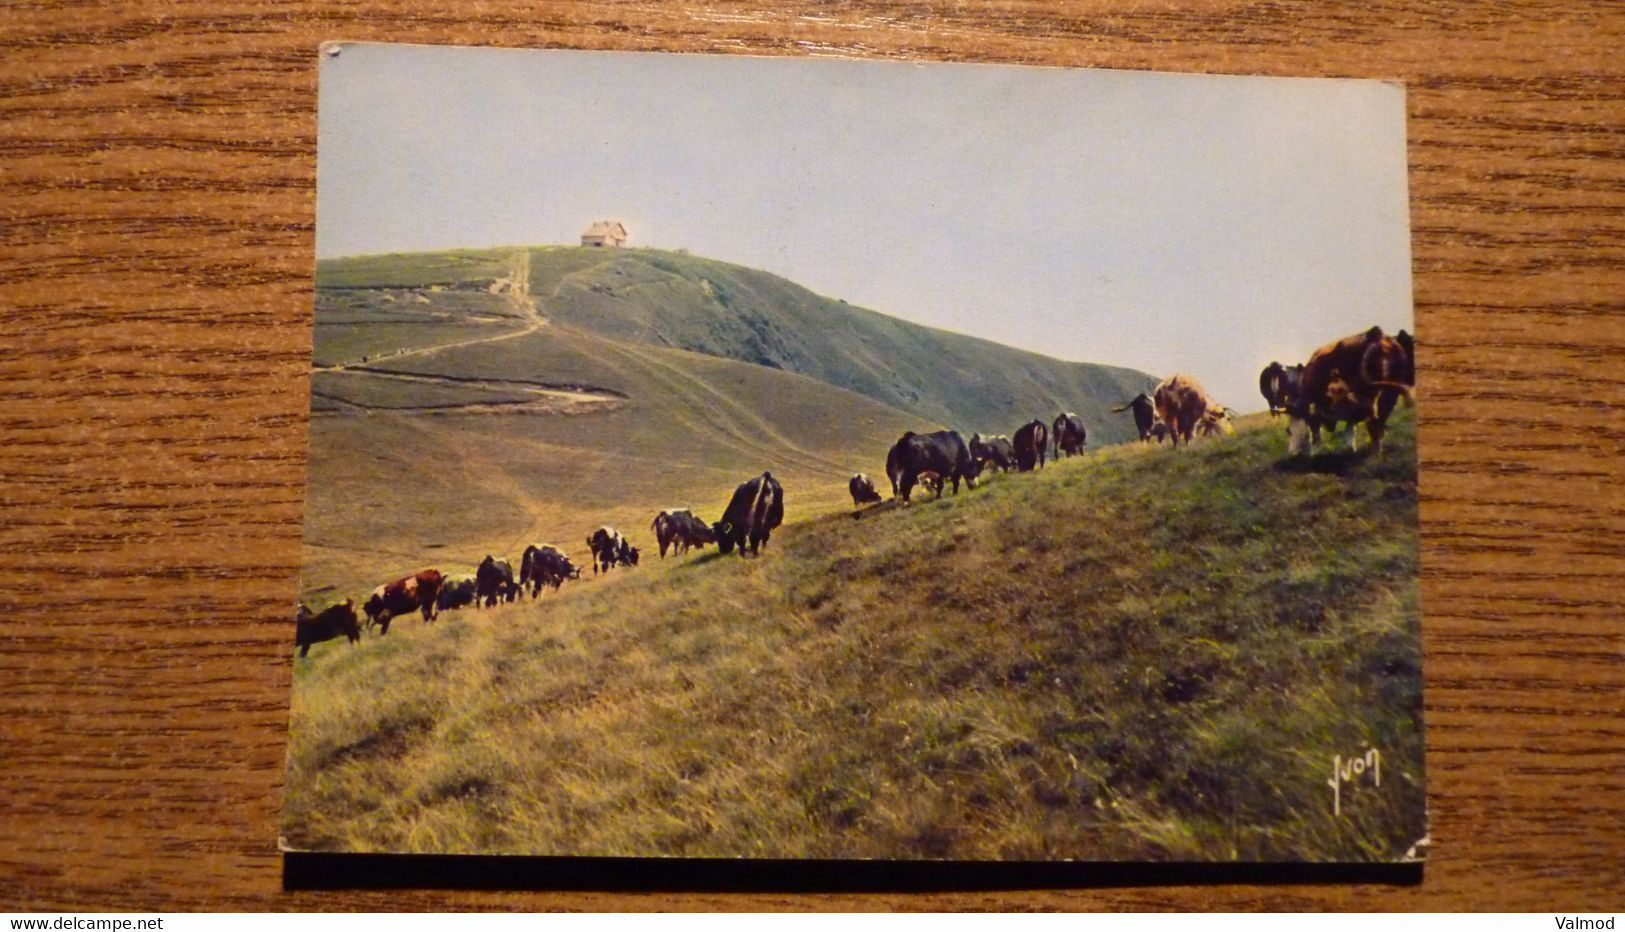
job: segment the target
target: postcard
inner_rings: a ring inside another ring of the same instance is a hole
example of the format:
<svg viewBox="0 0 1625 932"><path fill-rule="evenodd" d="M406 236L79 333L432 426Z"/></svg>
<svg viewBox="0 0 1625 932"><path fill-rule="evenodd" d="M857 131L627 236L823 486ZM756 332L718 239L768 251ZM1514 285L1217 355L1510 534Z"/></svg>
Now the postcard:
<svg viewBox="0 0 1625 932"><path fill-rule="evenodd" d="M1150 862L1398 862L1425 852L1416 442L1417 399L1402 86L1384 82L868 61L330 44L321 50L314 327L307 497L281 844L286 851L724 858Z"/></svg>

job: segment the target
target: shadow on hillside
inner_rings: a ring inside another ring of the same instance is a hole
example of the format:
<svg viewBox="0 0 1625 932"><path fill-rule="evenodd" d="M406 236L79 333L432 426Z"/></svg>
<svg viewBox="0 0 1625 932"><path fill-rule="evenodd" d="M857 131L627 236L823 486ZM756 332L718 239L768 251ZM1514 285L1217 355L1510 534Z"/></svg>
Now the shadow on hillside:
<svg viewBox="0 0 1625 932"><path fill-rule="evenodd" d="M851 520L858 520L905 507L900 499L893 498L875 504L865 505L850 512Z"/></svg>
<svg viewBox="0 0 1625 932"><path fill-rule="evenodd" d="M1331 884L1368 883L1416 886L1424 876L1420 862L1381 864L1299 864L881 861L622 858L288 853L284 855L284 888L288 890L355 889L581 890L639 892L921 892L1163 886L1199 884Z"/></svg>
<svg viewBox="0 0 1625 932"><path fill-rule="evenodd" d="M717 549L711 546L698 556L681 563L675 570L679 572L687 571L695 567L703 566L719 560L731 557L738 558L733 554L723 554Z"/></svg>
<svg viewBox="0 0 1625 932"><path fill-rule="evenodd" d="M1308 456L1289 456L1276 462L1273 468L1279 472L1299 474L1311 473L1344 475L1351 469L1367 459L1368 447L1358 451L1350 450L1346 448Z"/></svg>

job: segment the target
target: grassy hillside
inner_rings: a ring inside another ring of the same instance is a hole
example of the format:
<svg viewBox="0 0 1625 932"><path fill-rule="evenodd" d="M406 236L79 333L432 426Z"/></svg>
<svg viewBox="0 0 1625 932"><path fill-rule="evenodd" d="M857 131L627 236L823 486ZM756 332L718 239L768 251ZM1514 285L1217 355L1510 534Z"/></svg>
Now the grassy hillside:
<svg viewBox="0 0 1625 932"><path fill-rule="evenodd" d="M1133 437L1132 422L1106 410L1155 384L1155 378L1119 367L1061 361L986 341L921 326L826 298L770 273L679 253L646 249L588 250L560 247L531 250L530 291L543 298L543 312L552 319L618 340L674 347L804 374L964 432L1009 433L1036 416L1048 422L1065 409L1081 414L1094 442L1118 442Z"/></svg>
<svg viewBox="0 0 1625 932"><path fill-rule="evenodd" d="M650 564L525 604L403 622L389 638L319 645L297 666L283 833L293 847L331 850L693 856L1389 860L1423 836L1415 460L1411 411L1397 414L1383 459L1329 456L1304 467L1285 466L1281 428L1256 422L1190 450L1122 446L911 508L882 506L855 520L844 513L784 528L761 560L701 556ZM1381 787L1366 779L1342 787L1342 816L1332 815L1331 761L1370 749L1381 752Z"/></svg>
<svg viewBox="0 0 1625 932"><path fill-rule="evenodd" d="M845 481L856 470L883 474L885 451L902 431L922 426L917 418L803 376L677 350L618 343L566 327L552 326L505 339L386 359L361 370L315 374L317 410L344 409L344 415L312 418L302 597L323 603L366 592L380 582L432 565L448 572L467 573L488 552L515 560L528 542L553 542L582 558L584 538L601 523L618 527L646 550L654 547L649 521L662 507L685 506L716 521L736 484L769 468L787 488L787 522L849 505ZM539 412L510 406L530 396L512 386L546 386L604 401ZM388 373L456 377L449 386L385 378Z"/></svg>
<svg viewBox="0 0 1625 932"><path fill-rule="evenodd" d="M647 547L649 519L662 507L685 506L716 519L735 484L768 468L791 488L787 521L797 521L842 507L847 477L857 470L883 477L885 452L900 433L951 424L1006 433L1030 417L1070 409L1084 413L1096 443L1126 434L1129 419L1096 411L1143 388L1147 378L1121 370L1060 362L894 320L821 298L772 275L674 253L560 247L477 250L325 260L318 264L308 512L301 597L324 604L430 564L463 573L488 552L514 557L527 543L548 541L571 547L600 524L613 524Z"/></svg>
<svg viewBox="0 0 1625 932"><path fill-rule="evenodd" d="M318 291L352 288L405 288L452 287L463 284L488 282L507 275L512 249L489 249L457 250L432 253L385 254L322 260L317 262L316 283Z"/></svg>

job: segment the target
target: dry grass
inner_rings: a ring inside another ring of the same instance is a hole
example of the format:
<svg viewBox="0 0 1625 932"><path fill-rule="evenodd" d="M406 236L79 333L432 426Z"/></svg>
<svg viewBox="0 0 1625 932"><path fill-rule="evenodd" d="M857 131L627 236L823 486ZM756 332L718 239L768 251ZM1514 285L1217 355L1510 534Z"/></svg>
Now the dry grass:
<svg viewBox="0 0 1625 932"><path fill-rule="evenodd" d="M881 506L855 521L843 512L785 528L759 561L705 556L656 561L520 605L448 614L431 625L405 621L386 639L319 645L297 669L283 831L294 847L328 850L687 856L1394 860L1423 833L1415 464L1410 414L1402 411L1382 460L1325 457L1308 468L1286 467L1280 430L1257 423L1191 451L1119 447L910 508ZM1383 753L1383 786L1345 786L1342 817L1333 817L1326 778L1333 758L1369 747Z"/></svg>

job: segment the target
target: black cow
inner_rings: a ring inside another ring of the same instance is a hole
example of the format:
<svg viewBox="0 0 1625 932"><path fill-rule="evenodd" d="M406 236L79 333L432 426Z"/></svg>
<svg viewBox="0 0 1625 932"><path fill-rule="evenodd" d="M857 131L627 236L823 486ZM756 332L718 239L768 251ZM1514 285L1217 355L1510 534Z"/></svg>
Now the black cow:
<svg viewBox="0 0 1625 932"><path fill-rule="evenodd" d="M312 644L343 636L353 645L360 641L361 635L359 622L352 600L345 601L334 605L317 614L312 614L310 609L302 604L296 620L296 644L299 648L299 657L306 657Z"/></svg>
<svg viewBox="0 0 1625 932"><path fill-rule="evenodd" d="M886 470L891 486L893 499L897 498L899 494L899 479L903 471L901 456L904 449L900 442L889 449L886 464Z"/></svg>
<svg viewBox="0 0 1625 932"><path fill-rule="evenodd" d="M1286 412L1299 391L1304 366L1300 365L1287 367L1278 362L1273 362L1260 373L1260 390L1268 404L1269 413L1273 415Z"/></svg>
<svg viewBox="0 0 1625 932"><path fill-rule="evenodd" d="M681 545L684 553L695 547L701 548L716 544L717 538L710 524L697 516L688 513L679 523L678 532L678 541Z"/></svg>
<svg viewBox="0 0 1625 932"><path fill-rule="evenodd" d="M935 473L939 478L936 487L940 496L941 481L950 481L956 495L961 479L972 488L980 469L961 435L957 431L945 430L927 434L906 433L896 442L888 455L888 469L894 488L906 504L913 489L924 473Z"/></svg>
<svg viewBox="0 0 1625 932"><path fill-rule="evenodd" d="M1013 442L1018 470L1025 472L1036 468L1040 469L1044 466L1048 441L1047 428L1041 420L1035 420L1024 425L1016 431Z"/></svg>
<svg viewBox="0 0 1625 932"><path fill-rule="evenodd" d="M681 528L692 515L690 509L667 509L661 511L652 522L651 528L655 533L661 559L664 559L669 547L675 553L680 544Z"/></svg>
<svg viewBox="0 0 1625 932"><path fill-rule="evenodd" d="M1154 402L1148 395L1142 392L1131 400L1118 407L1112 409L1113 413L1131 410L1136 424L1140 441L1149 442L1152 438L1153 423L1156 423ZM1162 438L1158 438L1159 444Z"/></svg>
<svg viewBox="0 0 1625 932"><path fill-rule="evenodd" d="M579 579L580 571L559 548L549 545L532 545L526 548L522 556L519 588L522 592L528 583L533 600L537 597L543 585L550 585L556 592L566 579Z"/></svg>
<svg viewBox="0 0 1625 932"><path fill-rule="evenodd" d="M709 524L698 518L688 509L670 509L660 512L653 521L652 528L655 532L663 560L669 547L675 555L680 547L683 553L694 547L702 547L715 543L716 538Z"/></svg>
<svg viewBox="0 0 1625 932"><path fill-rule="evenodd" d="M733 494L721 520L712 526L721 553L728 554L737 548L740 556L744 558L747 545L754 557L768 543L772 531L783 523L783 490L779 482L767 471L739 485Z"/></svg>
<svg viewBox="0 0 1625 932"><path fill-rule="evenodd" d="M1002 472L1006 472L1015 465L1015 452L1013 444L1007 436L997 435L984 439L978 434L973 434L969 444L971 456L976 462L979 470L987 470L990 466L998 468Z"/></svg>
<svg viewBox="0 0 1625 932"><path fill-rule="evenodd" d="M511 603L516 602L521 593L522 589L515 580L515 575L511 563L505 560L497 560L495 566L503 578L503 582L501 594L504 602Z"/></svg>
<svg viewBox="0 0 1625 932"><path fill-rule="evenodd" d="M635 566L638 562L639 550L631 546L626 538L613 528L604 525L586 540L593 557L593 565L595 576L601 568L606 573L616 565Z"/></svg>
<svg viewBox="0 0 1625 932"><path fill-rule="evenodd" d="M511 564L504 560L497 560L488 554L476 569L476 607L493 607L499 599L506 601L512 601L516 586Z"/></svg>
<svg viewBox="0 0 1625 932"><path fill-rule="evenodd" d="M436 603L437 610L442 612L475 603L477 584L474 578L464 578L446 581L440 590Z"/></svg>
<svg viewBox="0 0 1625 932"><path fill-rule="evenodd" d="M1080 455L1086 442L1087 434L1081 418L1074 413L1067 412L1056 416L1052 426L1052 441L1054 445L1054 456L1058 460L1062 454L1073 455Z"/></svg>
<svg viewBox="0 0 1625 932"><path fill-rule="evenodd" d="M1394 338L1400 345L1404 351L1406 357L1403 369L1399 374L1400 380L1411 387L1415 385L1415 346L1414 337L1405 330L1401 329Z"/></svg>
<svg viewBox="0 0 1625 932"><path fill-rule="evenodd" d="M854 509L866 504L877 503L882 501L880 494L876 491L872 482L869 477L862 473L858 473L853 475L849 481L849 490L854 502Z"/></svg>

